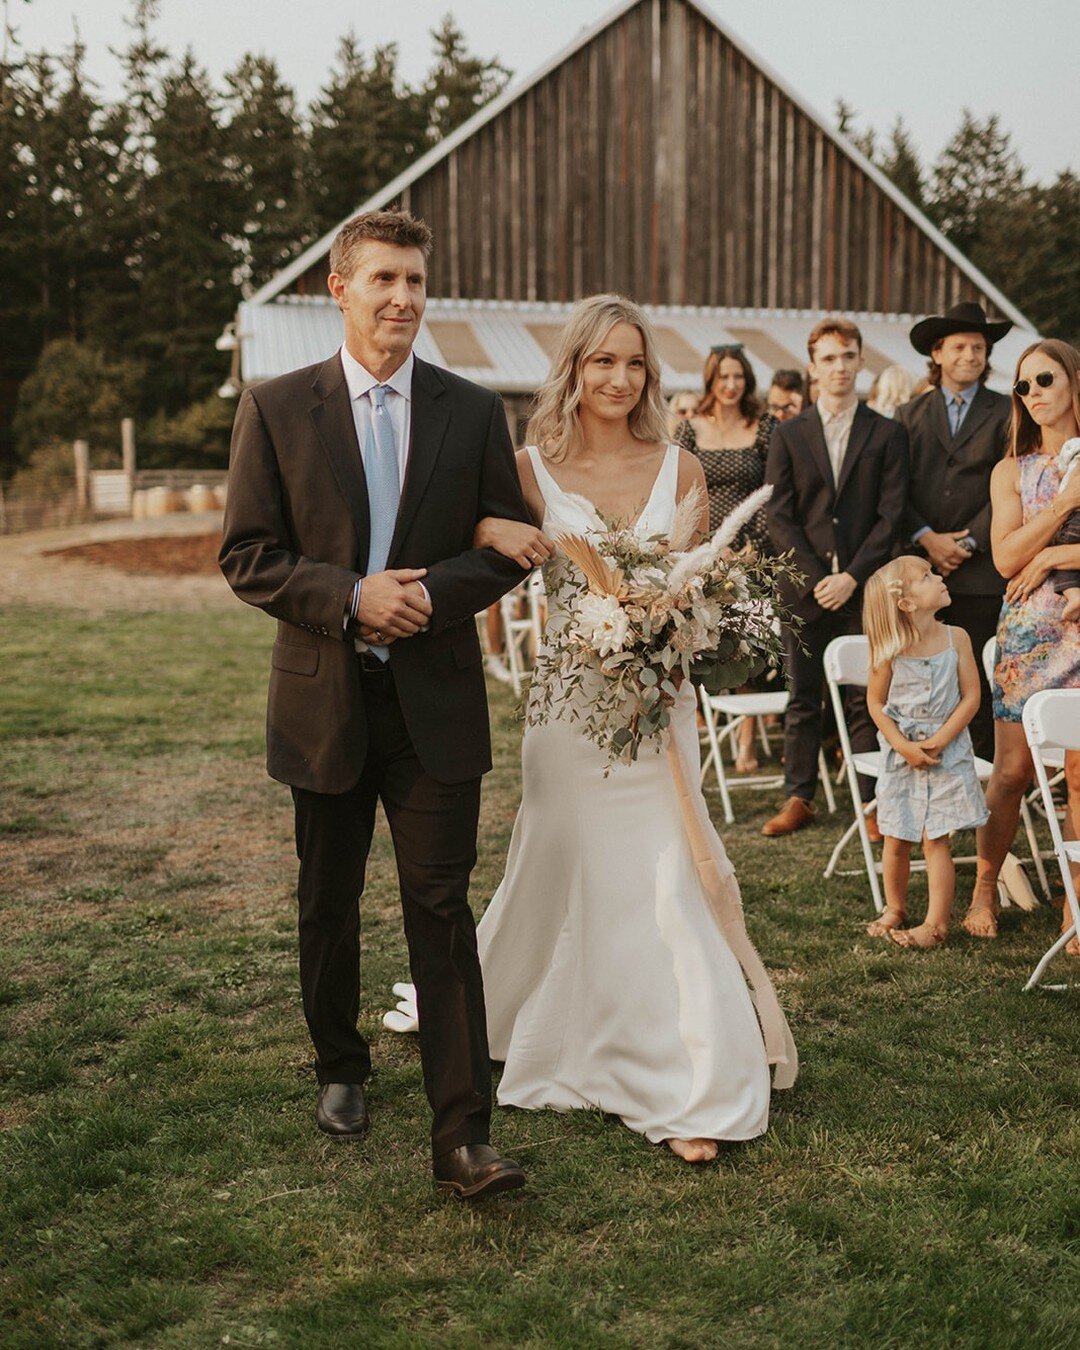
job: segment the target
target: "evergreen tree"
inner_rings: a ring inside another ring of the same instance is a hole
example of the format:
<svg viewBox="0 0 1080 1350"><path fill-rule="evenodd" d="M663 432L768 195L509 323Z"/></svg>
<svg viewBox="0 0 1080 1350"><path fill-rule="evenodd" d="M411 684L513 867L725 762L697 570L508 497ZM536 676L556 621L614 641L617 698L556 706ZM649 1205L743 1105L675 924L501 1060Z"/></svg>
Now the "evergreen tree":
<svg viewBox="0 0 1080 1350"><path fill-rule="evenodd" d="M838 131L849 140L871 161L875 159L876 135L873 127L860 132L856 125L857 112L841 96L835 100L834 112Z"/></svg>
<svg viewBox="0 0 1080 1350"><path fill-rule="evenodd" d="M136 402L140 371L132 361L115 360L92 344L61 337L44 345L34 369L21 386L15 418L15 429L20 459L24 462L42 448L85 437L95 449L114 450L119 444L121 418L131 414Z"/></svg>
<svg viewBox="0 0 1080 1350"><path fill-rule="evenodd" d="M435 62L424 89L428 123L428 140L433 143L440 140L473 115L503 89L512 73L496 59L485 59L468 54L463 33L449 13L432 34L435 47Z"/></svg>
<svg viewBox="0 0 1080 1350"><path fill-rule="evenodd" d="M1062 338L1076 345L1080 342L1080 253L1075 244L1080 235L1080 178L1066 170L1050 185L1029 187L1014 195L997 198L986 205L980 218L981 236L973 251L972 261L1009 296L1042 333Z"/></svg>
<svg viewBox="0 0 1080 1350"><path fill-rule="evenodd" d="M964 253L970 255L985 238L986 209L993 203L1009 200L1023 190L1024 173L1007 132L1002 130L998 116L994 113L981 123L965 108L959 128L934 165L927 207L932 217L949 239Z"/></svg>
<svg viewBox="0 0 1080 1350"><path fill-rule="evenodd" d="M311 207L316 233L323 233L354 212L361 203L404 170L423 149L426 128L424 99L400 81L397 72L397 48L393 44L376 48L368 59L354 35L350 34L340 41L333 76L311 108Z"/></svg>
<svg viewBox="0 0 1080 1350"><path fill-rule="evenodd" d="M24 66L18 53L11 51L0 66L0 181L3 185L0 202L0 331L5 336L0 346L0 477L7 476L17 461L11 422L19 386L32 369L41 343L40 328L32 322L39 306L34 282L36 243L30 208L31 195L30 167L23 155L24 111L28 101Z"/></svg>
<svg viewBox="0 0 1080 1350"><path fill-rule="evenodd" d="M226 77L226 102L231 114L225 137L230 174L238 191L242 220L239 244L243 281L248 292L269 280L308 239L304 194L303 171L306 145L303 130L298 119L293 91L282 82L276 63L269 58L246 55Z"/></svg>
<svg viewBox="0 0 1080 1350"><path fill-rule="evenodd" d="M882 170L908 199L919 208L924 208L924 193L923 172L918 152L902 117L898 116L892 127L885 153L880 162Z"/></svg>
<svg viewBox="0 0 1080 1350"><path fill-rule="evenodd" d="M236 253L232 241L242 235L242 211L226 168L225 141L215 95L190 50L162 82L160 111L153 127L153 171L146 184L147 226L140 273L143 325L138 350L147 367L143 407L173 412L210 391L221 380L220 361L213 340L233 314L240 294L234 280Z"/></svg>

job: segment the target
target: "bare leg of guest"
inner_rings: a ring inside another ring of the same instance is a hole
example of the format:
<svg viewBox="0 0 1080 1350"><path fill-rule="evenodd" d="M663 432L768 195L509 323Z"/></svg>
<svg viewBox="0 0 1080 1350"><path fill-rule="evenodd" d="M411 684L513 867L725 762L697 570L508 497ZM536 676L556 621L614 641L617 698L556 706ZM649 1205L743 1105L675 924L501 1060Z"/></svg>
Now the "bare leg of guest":
<svg viewBox="0 0 1080 1350"><path fill-rule="evenodd" d="M1022 724L995 720L995 750L993 771L986 790L986 798L991 817L977 832L977 877L970 904L962 925L970 935L985 938L997 937L997 884L1000 868L1012 844L1018 825L1022 798L1032 782L1033 768Z"/></svg>

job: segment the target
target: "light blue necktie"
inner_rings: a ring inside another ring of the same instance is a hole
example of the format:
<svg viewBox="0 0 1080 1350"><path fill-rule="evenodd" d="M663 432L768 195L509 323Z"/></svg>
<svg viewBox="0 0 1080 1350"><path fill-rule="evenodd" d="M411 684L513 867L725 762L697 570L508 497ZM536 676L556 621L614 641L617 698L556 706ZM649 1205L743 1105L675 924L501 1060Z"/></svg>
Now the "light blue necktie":
<svg viewBox="0 0 1080 1350"><path fill-rule="evenodd" d="M386 404L387 386L379 384L371 388L372 409L365 449L364 467L369 501L370 535L367 575L372 575L385 569L395 528L400 496L399 466L396 451L392 418ZM388 659L388 647L368 644L371 651L382 662Z"/></svg>

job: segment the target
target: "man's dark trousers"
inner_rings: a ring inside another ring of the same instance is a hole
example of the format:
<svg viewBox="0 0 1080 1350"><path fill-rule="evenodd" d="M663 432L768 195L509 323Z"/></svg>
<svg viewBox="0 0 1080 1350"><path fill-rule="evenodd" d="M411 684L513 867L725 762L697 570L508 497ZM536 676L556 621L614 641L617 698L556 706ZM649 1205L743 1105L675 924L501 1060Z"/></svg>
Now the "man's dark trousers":
<svg viewBox="0 0 1080 1350"><path fill-rule="evenodd" d="M480 800L480 778L447 786L422 770L406 728L390 670L386 667L362 673L370 741L362 776L350 791L328 795L294 787L297 851L300 861L299 898L300 970L304 1009L317 1056L319 1082L365 1082L371 1067L368 1045L358 1029L359 904L378 800L382 802L394 844L411 970L420 1016L420 1050L426 1092L433 1112L432 1145L435 1157L465 1144L486 1142L491 1108L490 1074L482 984L473 917L467 901L469 877L476 860L475 844Z"/></svg>
<svg viewBox="0 0 1080 1350"><path fill-rule="evenodd" d="M795 629L785 628L789 700L785 714L784 759L784 797L798 797L808 802L813 801L818 779L818 758L821 745L823 705L826 692L823 658L826 646L833 638L861 633L859 613L849 605L836 612L826 612ZM860 752L877 749L876 729L868 713L864 690L850 687L844 690L845 715L853 751ZM872 781L860 777L860 788L864 802L869 802L875 793Z"/></svg>

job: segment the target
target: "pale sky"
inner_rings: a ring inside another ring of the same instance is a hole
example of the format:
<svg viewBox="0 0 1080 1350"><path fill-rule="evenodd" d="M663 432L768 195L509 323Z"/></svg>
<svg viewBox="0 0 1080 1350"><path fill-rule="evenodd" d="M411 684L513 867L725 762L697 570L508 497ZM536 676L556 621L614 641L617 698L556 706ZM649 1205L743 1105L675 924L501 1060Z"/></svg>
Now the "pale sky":
<svg viewBox="0 0 1080 1350"><path fill-rule="evenodd" d="M1067 166L1080 171L1080 82L1075 71L1080 44L1080 4L1075 0L1045 0L1033 9L1005 0L959 3L954 0L860 0L848 3L796 0L710 0L705 6L831 125L835 100L841 96L858 111L859 122L885 132L901 112L925 159L933 159L957 127L965 105L981 118L996 111L1034 177L1049 180ZM521 79L613 9L611 0L288 0L161 0L157 33L164 46L178 55L188 44L216 80L248 50L271 55L305 106L327 77L339 38L353 28L365 47L396 41L404 78L419 82L431 61L430 30L448 10L454 14L474 53L499 57ZM119 67L107 49L126 46L129 0L2 0L25 48L54 50L70 42L75 22L88 48L88 68L107 98L119 94Z"/></svg>

